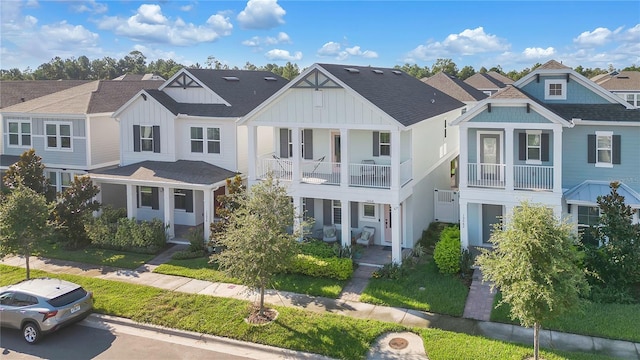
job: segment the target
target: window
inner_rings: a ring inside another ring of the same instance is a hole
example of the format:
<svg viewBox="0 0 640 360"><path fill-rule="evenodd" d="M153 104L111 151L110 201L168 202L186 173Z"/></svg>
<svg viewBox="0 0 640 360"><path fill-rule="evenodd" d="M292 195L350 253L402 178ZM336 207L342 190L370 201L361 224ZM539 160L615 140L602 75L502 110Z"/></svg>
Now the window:
<svg viewBox="0 0 640 360"><path fill-rule="evenodd" d="M208 153L213 154L221 154L221 145L220 128L207 128L207 145Z"/></svg>
<svg viewBox="0 0 640 360"><path fill-rule="evenodd" d="M49 188L49 190L47 194L47 200L51 201L55 199L55 196L58 191L58 187L57 174L56 172L48 172Z"/></svg>
<svg viewBox="0 0 640 360"><path fill-rule="evenodd" d="M288 128L287 148L288 150L288 156L289 158L293 157L293 145L292 134L292 130Z"/></svg>
<svg viewBox="0 0 640 360"><path fill-rule="evenodd" d="M448 137L447 136L447 121L445 118L444 123L444 138Z"/></svg>
<svg viewBox="0 0 640 360"><path fill-rule="evenodd" d="M203 129L200 127L191 127L191 152L199 153L203 153L204 144L203 135Z"/></svg>
<svg viewBox="0 0 640 360"><path fill-rule="evenodd" d="M60 185L61 183L61 187L60 191L62 192L66 190L67 188L71 187L72 181L72 173L62 172L60 174L61 180Z"/></svg>
<svg viewBox="0 0 640 360"><path fill-rule="evenodd" d="M342 211L341 210L341 201L337 200L332 200L332 208L333 224L341 224Z"/></svg>
<svg viewBox="0 0 640 360"><path fill-rule="evenodd" d="M541 131L535 131L527 130L526 133L526 142L527 140L526 148L527 146L526 155L526 159L527 163L541 163Z"/></svg>
<svg viewBox="0 0 640 360"><path fill-rule="evenodd" d="M153 126L140 126L140 137L141 151L146 151L151 152L154 150L153 143Z"/></svg>
<svg viewBox="0 0 640 360"><path fill-rule="evenodd" d="M186 200L187 202L186 190L180 189L175 189L174 192L174 209L177 210L181 210L186 211L187 209L187 205Z"/></svg>
<svg viewBox="0 0 640 360"><path fill-rule="evenodd" d="M599 207L578 206L578 231L582 237L582 241L584 244L599 245L589 228L593 226L597 226L599 223Z"/></svg>
<svg viewBox="0 0 640 360"><path fill-rule="evenodd" d="M566 86L567 82L563 79L555 79L551 80L545 80L545 99L550 100L566 100Z"/></svg>
<svg viewBox="0 0 640 360"><path fill-rule="evenodd" d="M377 219L377 215L376 212L377 206L374 204L367 203L363 203L362 206L362 218L365 219Z"/></svg>
<svg viewBox="0 0 640 360"><path fill-rule="evenodd" d="M379 152L380 156L390 156L390 149L391 145L390 141L391 141L389 132L380 132L379 135Z"/></svg>
<svg viewBox="0 0 640 360"><path fill-rule="evenodd" d="M215 128L191 127L190 133L191 143L191 153L204 153L205 146L205 142L204 135L206 130L206 152L210 154L220 154L221 150L221 145L220 128Z"/></svg>
<svg viewBox="0 0 640 360"><path fill-rule="evenodd" d="M152 208L153 202L153 195L152 188L150 187L141 186L140 188L139 186L139 201L140 207L147 207Z"/></svg>
<svg viewBox="0 0 640 360"><path fill-rule="evenodd" d="M617 93L618 96L630 104L634 106L639 107L640 105L640 94L634 93Z"/></svg>
<svg viewBox="0 0 640 360"><path fill-rule="evenodd" d="M45 123L46 145L47 149L71 150L71 125L63 123Z"/></svg>
<svg viewBox="0 0 640 360"><path fill-rule="evenodd" d="M49 189L47 193L47 199L51 201L55 199L55 197L58 192L62 192L71 187L75 174L70 172L48 171L46 175L49 181Z"/></svg>
<svg viewBox="0 0 640 360"><path fill-rule="evenodd" d="M612 132L596 132L596 166L612 166Z"/></svg>
<svg viewBox="0 0 640 360"><path fill-rule="evenodd" d="M300 137L301 145L301 150L302 158L305 159L306 159L305 155L304 140L305 137L304 130L305 129L301 130L301 139Z"/></svg>
<svg viewBox="0 0 640 360"><path fill-rule="evenodd" d="M31 146L31 123L27 121L9 121L8 124L9 146Z"/></svg>

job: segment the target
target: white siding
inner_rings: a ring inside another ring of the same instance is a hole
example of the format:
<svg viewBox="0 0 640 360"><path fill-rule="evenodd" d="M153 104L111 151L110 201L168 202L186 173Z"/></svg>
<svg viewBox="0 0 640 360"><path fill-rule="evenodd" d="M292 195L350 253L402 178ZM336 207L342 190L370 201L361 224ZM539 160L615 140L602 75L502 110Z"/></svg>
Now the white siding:
<svg viewBox="0 0 640 360"><path fill-rule="evenodd" d="M227 102L222 98L213 92L207 89L203 88L185 88L187 89L179 88L167 87L162 90L176 101L181 103L204 104L226 104Z"/></svg>
<svg viewBox="0 0 640 360"><path fill-rule="evenodd" d="M388 125L394 121L383 112L359 97L343 89L325 89L321 90L323 94L322 106L314 106L314 89L297 89L293 88L286 91L281 97L254 116L252 121L257 125L266 124L296 124L297 126L313 128L318 127L332 127L336 128L348 125Z"/></svg>
<svg viewBox="0 0 640 360"><path fill-rule="evenodd" d="M88 139L91 149L90 167L99 167L103 164L111 163L119 161L119 149L120 145L119 128L118 124L112 117L106 116L92 117L88 117L90 133Z"/></svg>
<svg viewBox="0 0 640 360"><path fill-rule="evenodd" d="M237 126L237 139L238 143L237 148L237 167L236 171L244 174L248 174L248 128L245 126ZM261 127L263 126L257 128L257 152L258 156L270 153L274 151L273 147L275 143L274 131L274 127Z"/></svg>
<svg viewBox="0 0 640 360"><path fill-rule="evenodd" d="M203 161L218 166L231 171L236 171L237 167L236 158L236 138L235 121L231 119L208 119L204 120L191 118L181 118L176 121L175 135L173 140L176 142L176 159ZM207 127L220 128L221 146L221 150L220 154L212 154L206 153L206 144L204 145L205 153L191 153L190 127Z"/></svg>
<svg viewBox="0 0 640 360"><path fill-rule="evenodd" d="M120 117L121 163L123 166L147 160L162 161L176 161L175 149L176 135L174 120L175 122L175 116L151 97L148 97L146 101L141 98L136 99L127 109L123 111ZM143 125L147 126L160 125L160 131L161 153L145 152L134 152L133 141L133 125Z"/></svg>
<svg viewBox="0 0 640 360"><path fill-rule="evenodd" d="M454 119L460 114L460 110L456 109L447 113L437 116L425 121L420 122L412 127L413 167L414 180L418 180L427 175L430 169L444 159L453 158L459 151L458 126L454 127L447 125L447 135L445 139L444 134L444 121L449 122Z"/></svg>

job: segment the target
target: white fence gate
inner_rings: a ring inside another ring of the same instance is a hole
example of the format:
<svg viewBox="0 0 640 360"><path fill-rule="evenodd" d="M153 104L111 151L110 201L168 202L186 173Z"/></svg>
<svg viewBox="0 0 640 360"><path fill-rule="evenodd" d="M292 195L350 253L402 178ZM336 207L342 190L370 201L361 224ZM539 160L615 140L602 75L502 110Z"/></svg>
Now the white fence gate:
<svg viewBox="0 0 640 360"><path fill-rule="evenodd" d="M459 223L459 192L452 190L446 190L434 189L434 207L435 221L450 223Z"/></svg>

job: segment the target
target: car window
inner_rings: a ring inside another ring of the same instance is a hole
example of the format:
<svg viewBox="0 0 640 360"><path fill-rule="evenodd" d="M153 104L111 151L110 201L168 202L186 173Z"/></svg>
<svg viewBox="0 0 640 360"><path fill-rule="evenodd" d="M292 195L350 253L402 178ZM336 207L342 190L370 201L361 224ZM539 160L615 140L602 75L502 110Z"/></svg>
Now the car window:
<svg viewBox="0 0 640 360"><path fill-rule="evenodd" d="M0 295L0 305L11 305L13 292L6 292L1 294Z"/></svg>
<svg viewBox="0 0 640 360"><path fill-rule="evenodd" d="M81 286L72 291L47 301L51 305L55 307L60 307L64 306L81 299L85 297L87 293Z"/></svg>
<svg viewBox="0 0 640 360"><path fill-rule="evenodd" d="M21 293L20 292L16 292L13 297L13 301L11 305L18 307L28 306L37 304L38 302L36 298L30 295Z"/></svg>

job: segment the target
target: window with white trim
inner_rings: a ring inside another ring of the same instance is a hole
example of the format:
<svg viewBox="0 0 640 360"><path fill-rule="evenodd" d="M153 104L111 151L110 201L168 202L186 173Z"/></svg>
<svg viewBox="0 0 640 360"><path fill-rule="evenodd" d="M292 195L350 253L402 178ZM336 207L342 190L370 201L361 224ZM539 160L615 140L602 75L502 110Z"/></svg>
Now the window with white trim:
<svg viewBox="0 0 640 360"><path fill-rule="evenodd" d="M216 127L214 128L207 128L207 152L211 154L221 154L221 143L220 128Z"/></svg>
<svg viewBox="0 0 640 360"><path fill-rule="evenodd" d="M147 126L141 125L140 128L140 142L141 146L140 147L141 151L153 152L154 148L153 143L153 126Z"/></svg>
<svg viewBox="0 0 640 360"><path fill-rule="evenodd" d="M182 189L175 189L174 192L174 209L177 210L186 211L187 209L187 196L186 190Z"/></svg>
<svg viewBox="0 0 640 360"><path fill-rule="evenodd" d="M613 132L596 132L596 166L613 166L612 159Z"/></svg>
<svg viewBox="0 0 640 360"><path fill-rule="evenodd" d="M541 143L541 130L526 130L526 142L527 140L526 149L526 159L527 163L537 164L541 164L541 150L542 152Z"/></svg>
<svg viewBox="0 0 640 360"><path fill-rule="evenodd" d="M566 79L550 79L545 81L545 99L550 100L566 100L567 91L566 90L567 83Z"/></svg>
<svg viewBox="0 0 640 360"><path fill-rule="evenodd" d="M71 150L72 148L71 133L72 135L72 128L70 123L49 122L45 122L46 149L52 150L50 149L61 150Z"/></svg>
<svg viewBox="0 0 640 360"><path fill-rule="evenodd" d="M292 133L292 129L288 129L287 147L288 151L288 157L291 158L293 157L293 144Z"/></svg>
<svg viewBox="0 0 640 360"><path fill-rule="evenodd" d="M341 224L342 212L341 205L341 201L339 200L332 200L332 220L333 224Z"/></svg>
<svg viewBox="0 0 640 360"><path fill-rule="evenodd" d="M388 132L380 132L379 135L379 152L380 156L390 156L391 140L391 134Z"/></svg>
<svg viewBox="0 0 640 360"><path fill-rule="evenodd" d="M376 220L377 218L377 206L376 204L366 203L362 203L361 206L361 214L362 219L371 220Z"/></svg>
<svg viewBox="0 0 640 360"><path fill-rule="evenodd" d="M639 107L640 107L640 94L636 93L617 93L617 95L628 103L634 106Z"/></svg>
<svg viewBox="0 0 640 360"><path fill-rule="evenodd" d="M143 186L139 187L139 201L140 207L145 207L152 208L153 204L153 195L152 188L150 187Z"/></svg>
<svg viewBox="0 0 640 360"><path fill-rule="evenodd" d="M30 121L17 121L9 120L8 123L8 135L9 139L8 144L10 146L31 146L31 125Z"/></svg>
<svg viewBox="0 0 640 360"><path fill-rule="evenodd" d="M591 231L589 231L590 228L599 225L599 218L600 216L599 207L595 206L578 206L578 231L582 238L582 242L585 244L599 245L597 241L594 237Z"/></svg>
<svg viewBox="0 0 640 360"><path fill-rule="evenodd" d="M191 137L190 139L191 143L191 153L205 153L205 140L206 142L206 152L210 154L220 154L221 150L221 145L220 128L215 127L213 128L195 127L191 127L190 131ZM206 139L203 137L206 132Z"/></svg>
<svg viewBox="0 0 640 360"><path fill-rule="evenodd" d="M301 136L300 140L301 144L301 154L303 159L305 159L305 155L304 138L305 138L304 133L304 129L302 129L301 132Z"/></svg>
<svg viewBox="0 0 640 360"><path fill-rule="evenodd" d="M49 185L49 190L47 196L48 199L51 200L55 199L56 194L64 191L72 186L73 179L76 174L70 172L56 171L48 171L46 175L48 179Z"/></svg>

